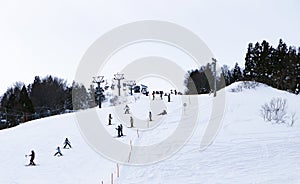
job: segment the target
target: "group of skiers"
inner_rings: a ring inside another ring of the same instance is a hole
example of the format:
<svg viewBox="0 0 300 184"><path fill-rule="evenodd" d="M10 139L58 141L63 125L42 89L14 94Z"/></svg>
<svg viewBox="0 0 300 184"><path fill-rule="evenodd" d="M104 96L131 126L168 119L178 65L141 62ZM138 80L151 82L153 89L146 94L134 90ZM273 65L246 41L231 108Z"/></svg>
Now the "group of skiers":
<svg viewBox="0 0 300 184"><path fill-rule="evenodd" d="M123 126L124 125L120 124L115 128L117 131L117 137L120 137L124 136L123 131ZM124 108L124 114L130 114L130 109L128 105L126 104ZM134 128L134 120L132 116L130 116L130 126L127 128ZM108 119L108 125L112 125L112 119L113 119L111 114L109 114ZM152 113L150 110L149 112L149 121L153 121L152 117ZM162 112L157 115L166 115L168 111L164 110ZM168 94L168 100L170 103L170 94ZM154 90L153 92L153 96L155 94ZM159 93L162 94L164 93ZM162 96L161 97L162 99Z"/></svg>
<svg viewBox="0 0 300 184"><path fill-rule="evenodd" d="M35 153L34 150L31 150L31 154L27 155L25 155L25 157L29 156L30 158L30 160L28 166L34 166L36 165L34 161L35 157ZM67 149L68 149L67 146L70 148L72 148L71 145L70 141L69 141L67 137L64 142L64 147L62 148ZM57 152L53 155L56 156L63 156L63 153L62 155L61 150L59 146L56 148Z"/></svg>
<svg viewBox="0 0 300 184"><path fill-rule="evenodd" d="M152 100L155 100L155 94L159 94L161 99L162 100L163 100L163 96L164 92L163 91L157 92L153 91L152 94ZM173 94L172 90L171 89L171 93L167 93L169 94L165 93L165 96L169 97L168 98L168 102L171 102L171 94ZM177 92L175 89L175 93L177 96Z"/></svg>

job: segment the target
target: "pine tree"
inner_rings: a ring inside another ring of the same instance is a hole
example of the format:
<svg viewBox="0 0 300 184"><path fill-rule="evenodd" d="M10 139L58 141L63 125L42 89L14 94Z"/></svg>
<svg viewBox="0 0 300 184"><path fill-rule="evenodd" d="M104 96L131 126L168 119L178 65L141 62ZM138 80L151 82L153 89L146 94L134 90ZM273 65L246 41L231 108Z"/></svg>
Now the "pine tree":
<svg viewBox="0 0 300 184"><path fill-rule="evenodd" d="M255 63L253 59L254 52L253 49L253 45L254 44L250 43L249 42L248 47L245 59L245 68L243 74L244 72L244 76L245 80L254 80L254 71L253 71L255 68Z"/></svg>
<svg viewBox="0 0 300 184"><path fill-rule="evenodd" d="M239 63L236 63L234 68L232 72L232 77L234 82L235 82L243 80L243 75L241 69L238 64Z"/></svg>

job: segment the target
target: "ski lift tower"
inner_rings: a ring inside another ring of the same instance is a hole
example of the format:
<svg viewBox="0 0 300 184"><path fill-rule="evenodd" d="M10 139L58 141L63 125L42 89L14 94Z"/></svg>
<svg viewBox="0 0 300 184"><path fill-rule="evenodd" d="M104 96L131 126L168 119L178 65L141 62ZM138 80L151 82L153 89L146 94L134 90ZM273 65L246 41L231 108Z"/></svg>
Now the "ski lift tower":
<svg viewBox="0 0 300 184"><path fill-rule="evenodd" d="M121 96L121 91L120 93L121 89L121 85L120 81L124 79L124 74L120 74L118 73L113 75L115 76L114 79L115 80L119 81L118 82L118 86L117 84L118 90L118 96Z"/></svg>
<svg viewBox="0 0 300 184"><path fill-rule="evenodd" d="M102 92L100 85L100 84L104 82L103 78L105 77L103 76L96 76L98 77L93 77L93 83L97 83L97 87L98 85L96 92L96 93L98 97L98 103L100 109L101 107L101 99L103 95Z"/></svg>
<svg viewBox="0 0 300 184"><path fill-rule="evenodd" d="M136 84L137 83L133 80L130 80L126 81L127 86L129 86L130 90L130 95L133 95L133 91L132 93L133 89L133 88Z"/></svg>

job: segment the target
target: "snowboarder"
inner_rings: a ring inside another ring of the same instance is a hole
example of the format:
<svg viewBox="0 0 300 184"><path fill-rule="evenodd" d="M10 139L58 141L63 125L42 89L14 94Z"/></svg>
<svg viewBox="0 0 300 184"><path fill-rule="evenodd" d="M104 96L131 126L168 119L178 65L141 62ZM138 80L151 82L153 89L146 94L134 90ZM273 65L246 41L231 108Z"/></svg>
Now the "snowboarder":
<svg viewBox="0 0 300 184"><path fill-rule="evenodd" d="M24 155L27 156L25 157L30 156L30 164L29 162L28 166L32 165L33 166L37 165L34 163L35 156L35 152L32 150L30 155Z"/></svg>
<svg viewBox="0 0 300 184"><path fill-rule="evenodd" d="M133 123L134 121L132 117L130 117L130 128L133 128L134 127Z"/></svg>
<svg viewBox="0 0 300 184"><path fill-rule="evenodd" d="M149 120L152 121L152 113L153 112L149 111Z"/></svg>
<svg viewBox="0 0 300 184"><path fill-rule="evenodd" d="M108 125L111 125L111 120L113 119L110 113L109 115L109 119L108 117L109 120Z"/></svg>
<svg viewBox="0 0 300 184"><path fill-rule="evenodd" d="M63 156L63 153L62 155L59 145L56 150L58 151L54 154L54 156L58 155L59 156Z"/></svg>
<svg viewBox="0 0 300 184"><path fill-rule="evenodd" d="M67 137L64 142L64 147L63 147L65 150L68 145L70 149L71 147L72 149L70 141L69 141Z"/></svg>
<svg viewBox="0 0 300 184"><path fill-rule="evenodd" d="M128 114L129 114L129 111L130 109L128 105L126 105L124 109L126 111L123 113Z"/></svg>
<svg viewBox="0 0 300 184"><path fill-rule="evenodd" d="M168 102L170 102L170 92L168 95Z"/></svg>

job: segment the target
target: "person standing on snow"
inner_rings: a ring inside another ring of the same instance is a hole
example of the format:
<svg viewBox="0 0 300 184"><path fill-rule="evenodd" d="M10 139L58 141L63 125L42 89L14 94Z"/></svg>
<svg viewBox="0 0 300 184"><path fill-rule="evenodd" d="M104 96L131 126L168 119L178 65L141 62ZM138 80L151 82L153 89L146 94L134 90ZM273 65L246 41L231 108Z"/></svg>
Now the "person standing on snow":
<svg viewBox="0 0 300 184"><path fill-rule="evenodd" d="M35 153L32 149L30 156L29 154L28 156L32 157L30 159L30 163L27 165L31 165L35 166L36 164L34 162L35 157ZM27 157L27 155L25 156Z"/></svg>
<svg viewBox="0 0 300 184"><path fill-rule="evenodd" d="M153 100L155 99L155 91L152 92Z"/></svg>
<svg viewBox="0 0 300 184"><path fill-rule="evenodd" d="M121 137L121 128L119 124L118 127L119 128L115 128L118 132L118 137Z"/></svg>
<svg viewBox="0 0 300 184"><path fill-rule="evenodd" d="M108 119L109 120L108 123L108 125L113 125L111 123L112 117L110 113Z"/></svg>
<svg viewBox="0 0 300 184"><path fill-rule="evenodd" d="M121 123L120 126L120 135L123 136L123 127Z"/></svg>
<svg viewBox="0 0 300 184"><path fill-rule="evenodd" d="M71 148L72 148L69 140L68 139L67 137L64 142L64 147L63 147L65 150L68 145L70 149Z"/></svg>
<svg viewBox="0 0 300 184"><path fill-rule="evenodd" d="M133 128L134 127L133 123L134 121L131 115L130 120L130 128Z"/></svg>
<svg viewBox="0 0 300 184"><path fill-rule="evenodd" d="M58 151L54 154L54 156L59 155L59 156L63 156L63 153L62 155L59 145L56 150Z"/></svg>
<svg viewBox="0 0 300 184"><path fill-rule="evenodd" d="M152 121L152 113L153 112L149 111L149 120Z"/></svg>

